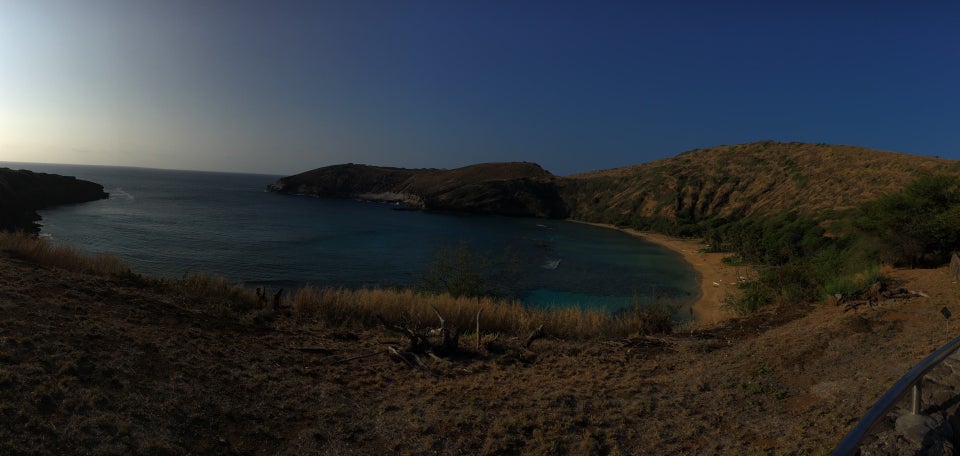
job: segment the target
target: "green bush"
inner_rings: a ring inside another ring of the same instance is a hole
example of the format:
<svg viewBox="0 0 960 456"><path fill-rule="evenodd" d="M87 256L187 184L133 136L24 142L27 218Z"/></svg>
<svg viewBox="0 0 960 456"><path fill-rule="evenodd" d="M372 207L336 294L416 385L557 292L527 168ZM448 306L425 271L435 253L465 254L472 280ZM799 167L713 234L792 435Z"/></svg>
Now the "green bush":
<svg viewBox="0 0 960 456"><path fill-rule="evenodd" d="M920 266L931 266L941 264L949 260L949 254L960 246L960 177L944 175L927 175L919 178L899 192L884 196L862 206L855 220L855 226L879 243L879 259L893 265Z"/></svg>
<svg viewBox="0 0 960 456"><path fill-rule="evenodd" d="M839 276L828 282L823 287L823 292L825 297L840 295L845 298L849 298L859 296L868 290L870 286L878 282L882 283L888 281L887 277L880 272L878 267L874 266L858 274L851 276Z"/></svg>
<svg viewBox="0 0 960 456"><path fill-rule="evenodd" d="M674 317L678 309L676 305L659 300L649 303L644 303L635 297L630 313L633 321L636 324L638 333L643 335L647 335L667 333L671 333L674 323Z"/></svg>
<svg viewBox="0 0 960 456"><path fill-rule="evenodd" d="M774 299L772 290L760 281L742 282L739 286L743 293L737 298L724 304L724 307L739 314L750 314L772 303Z"/></svg>
<svg viewBox="0 0 960 456"><path fill-rule="evenodd" d="M420 292L435 294L448 294L454 298L465 297L508 297L511 293L511 286L518 278L516 267L516 260L508 257L497 259L490 255L477 254L465 243L461 243L458 247L441 249L435 256L416 288Z"/></svg>

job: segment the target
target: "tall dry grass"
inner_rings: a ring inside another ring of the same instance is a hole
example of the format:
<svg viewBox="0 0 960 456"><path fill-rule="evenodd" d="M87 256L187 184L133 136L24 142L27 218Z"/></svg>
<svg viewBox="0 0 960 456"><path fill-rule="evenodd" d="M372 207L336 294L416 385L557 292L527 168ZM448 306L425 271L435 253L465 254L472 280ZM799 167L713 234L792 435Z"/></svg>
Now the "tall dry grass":
<svg viewBox="0 0 960 456"><path fill-rule="evenodd" d="M306 286L295 293L292 299L293 312L300 318L314 320L330 325L351 325L374 326L379 323L377 316L381 316L388 322L403 322L423 328L439 326L439 321L433 309L437 309L448 325L461 329L465 333L475 333L477 312L482 309L480 316L480 329L482 333L500 333L510 335L523 335L541 325L549 335L566 339L584 339L606 337L623 337L639 333L644 334L669 331L673 308L665 305L639 306L617 315L602 310L582 310L578 308L546 309L525 308L520 302L487 298L453 297L449 295L423 295L410 290L392 290L376 289L354 290Z"/></svg>
<svg viewBox="0 0 960 456"><path fill-rule="evenodd" d="M402 322L423 328L438 326L439 322L433 308L437 309L449 325L460 329L465 333L475 333L477 312L481 309L480 332L523 336L542 324L548 335L566 339L583 339L613 337L669 331L672 312L668 305L636 306L626 311L615 315L605 311L574 308L546 309L528 309L518 301L483 298L453 297L449 295L426 295L410 290L316 288L308 285L283 300L292 307L294 315L303 320L313 320L334 326L358 326L373 327L379 325L378 315L390 322ZM116 256L105 254L86 254L68 246L55 244L47 240L23 233L0 232L0 251L38 264L102 276L123 276L141 285L176 293L184 305L221 311L224 315L260 309L262 304L253 290L220 276L190 275L178 280L159 279L134 274L128 265Z"/></svg>
<svg viewBox="0 0 960 456"><path fill-rule="evenodd" d="M92 254L84 253L65 245L55 244L45 239L21 232L0 232L0 249L16 257L28 260L39 264L56 267L72 271L105 276L129 273L130 267L117 256L102 253Z"/></svg>
<svg viewBox="0 0 960 456"><path fill-rule="evenodd" d="M225 315L235 314L259 309L270 303L261 302L254 291L240 283L232 283L226 278L222 276L210 276L203 274L192 274L180 279L167 282L168 287L179 292L183 304L195 307L213 310Z"/></svg>

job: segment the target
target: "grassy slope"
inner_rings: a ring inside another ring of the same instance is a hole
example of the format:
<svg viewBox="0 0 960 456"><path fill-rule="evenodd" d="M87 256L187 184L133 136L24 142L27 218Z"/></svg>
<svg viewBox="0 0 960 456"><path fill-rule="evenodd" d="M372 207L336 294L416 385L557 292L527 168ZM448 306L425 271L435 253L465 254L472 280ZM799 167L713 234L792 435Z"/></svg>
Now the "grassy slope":
<svg viewBox="0 0 960 456"><path fill-rule="evenodd" d="M201 287L175 287L132 278L71 272L76 265L45 266L0 252L0 452L54 454L66 452L294 454L454 453L604 454L824 452L831 448L893 380L959 329L940 318L939 309L954 304L956 287L942 270L893 272L907 287L927 291L931 298L887 303L852 316L835 307L781 310L661 338L610 336L595 340L537 340L530 355L513 349L517 334L504 333L496 343L446 361L430 361L431 371L414 370L384 355L386 344L403 344L396 335L355 320L333 325L308 313L276 314L251 308L243 296L212 300ZM571 177L572 185L601 181L605 187L579 201L606 208L597 215L607 217L635 214L713 216L781 210L795 203L800 210L814 211L852 204L910 180L916 172L954 170L953 162L833 146L789 145L763 143L692 152L654 164ZM738 182L726 193L722 179L716 169ZM765 175L769 169L782 171L779 180ZM660 212L641 209L653 199ZM691 184L699 172L705 184Z"/></svg>
<svg viewBox="0 0 960 456"><path fill-rule="evenodd" d="M670 221L681 219L696 222L720 217L729 218L758 214L772 214L793 210L811 215L846 209L902 187L922 173L941 172L960 173L960 166L956 161L873 150L859 147L797 143L760 142L689 151L674 157L635 166L568 176L563 194L571 207L572 217L609 223L632 224L644 218L660 218Z"/></svg>
<svg viewBox="0 0 960 456"><path fill-rule="evenodd" d="M359 194L390 192L417 195L423 207L429 208L557 217L568 216L575 219L665 231L670 226L792 211L813 215L844 210L899 188L923 173L939 172L960 173L960 165L956 161L874 150L855 146L776 142L769 141L688 151L675 157L629 167L598 171L558 178L533 163L487 163L450 170L424 169L413 170L356 165L338 165L310 171L280 180L287 192L319 194L323 196L353 197Z"/></svg>
<svg viewBox="0 0 960 456"><path fill-rule="evenodd" d="M715 327L656 338L612 337L594 340L538 339L527 353L510 348L519 342L508 333L478 351L465 338L461 355L444 361L428 361L430 371L414 369L385 355L387 344L403 345L397 334L351 322L336 326L293 314L251 309L239 295L227 303L213 299L202 287L174 287L128 276L92 275L0 255L0 453L215 454L465 454L718 454L818 453L831 448L888 386L919 359L953 336L957 322L945 323L937 310L954 302L955 290L944 270L894 272L908 287L927 291L931 297L891 303L850 315L831 305L804 312L768 314L732 321Z"/></svg>

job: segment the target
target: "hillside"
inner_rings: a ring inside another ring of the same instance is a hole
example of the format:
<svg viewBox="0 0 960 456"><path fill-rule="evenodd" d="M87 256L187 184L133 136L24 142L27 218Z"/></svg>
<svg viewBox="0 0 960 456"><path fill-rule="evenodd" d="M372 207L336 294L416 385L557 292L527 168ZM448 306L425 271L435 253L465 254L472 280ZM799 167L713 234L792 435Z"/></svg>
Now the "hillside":
<svg viewBox="0 0 960 456"><path fill-rule="evenodd" d="M556 177L532 163L502 163L477 165L451 170L386 168L361 165L340 165L327 167L284 178L269 187L272 191L327 197L351 198L397 202L417 208L542 217L563 217L680 234L697 234L697 224L794 211L811 216L847 209L903 187L922 173L944 172L960 174L960 161L881 151L852 146L775 142L769 141L688 151L677 156L634 166L560 177Z"/></svg>
<svg viewBox="0 0 960 456"><path fill-rule="evenodd" d="M901 188L922 173L943 172L960 174L960 162L936 158L881 151L851 146L773 142L769 141L689 151L674 157L634 166L568 176L563 182L563 196L573 218L626 225L649 229L673 225L688 225L716 219L736 219L752 215L766 215L789 211L811 215L843 210Z"/></svg>
<svg viewBox="0 0 960 456"><path fill-rule="evenodd" d="M451 170L427 169L403 169L350 164L325 167L281 179L268 187L269 191L323 197L346 198L399 203L408 207L431 210L446 210L499 215L561 218L567 215L554 182L555 177L535 164L515 162L479 164Z"/></svg>
<svg viewBox="0 0 960 456"><path fill-rule="evenodd" d="M885 301L877 306L846 313L841 305L780 309L710 327L654 337L564 339L549 337L537 341L519 355L509 347L518 344L516 334L485 334L481 349L465 334L458 355L436 360L427 357L421 370L389 356L387 345L404 346L406 337L377 325L330 321L296 312L297 306L260 309L231 293L189 286L189 282L161 282L127 273L91 275L38 263L2 245L0 265L0 454L767 454L821 454L829 451L883 392L912 365L954 336L960 323L944 320L938 309L955 305L956 288L945 269L893 271L897 285L926 291L930 298Z"/></svg>
<svg viewBox="0 0 960 456"><path fill-rule="evenodd" d="M87 202L109 197L101 185L91 182L80 180L73 177L4 168L0 168L0 231L9 231L20 230L36 232L38 228L35 222L41 219L36 211L51 206Z"/></svg>

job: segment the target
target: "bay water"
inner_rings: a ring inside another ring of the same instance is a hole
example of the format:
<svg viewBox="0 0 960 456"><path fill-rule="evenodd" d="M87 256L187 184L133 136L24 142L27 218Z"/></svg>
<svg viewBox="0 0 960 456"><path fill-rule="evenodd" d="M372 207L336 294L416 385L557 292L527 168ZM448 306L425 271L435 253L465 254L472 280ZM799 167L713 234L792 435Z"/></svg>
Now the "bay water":
<svg viewBox="0 0 960 456"><path fill-rule="evenodd" d="M393 210L388 204L273 194L264 189L281 176L74 165L0 163L4 167L68 175L99 183L110 193L110 199L42 210L42 235L84 251L114 253L128 262L136 272L172 278L194 273L220 275L249 286L293 289L308 283L319 287L416 287L440 251L450 251L464 244L481 256L510 259L509 293L529 305L540 307L573 306L614 310L631 305L636 300L689 300L696 296L696 274L678 253L618 231L566 221Z"/></svg>

